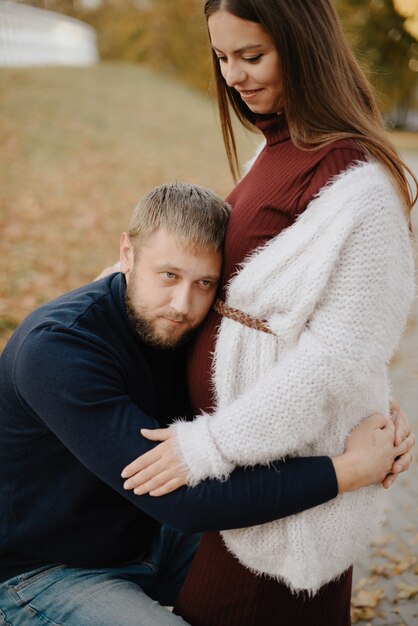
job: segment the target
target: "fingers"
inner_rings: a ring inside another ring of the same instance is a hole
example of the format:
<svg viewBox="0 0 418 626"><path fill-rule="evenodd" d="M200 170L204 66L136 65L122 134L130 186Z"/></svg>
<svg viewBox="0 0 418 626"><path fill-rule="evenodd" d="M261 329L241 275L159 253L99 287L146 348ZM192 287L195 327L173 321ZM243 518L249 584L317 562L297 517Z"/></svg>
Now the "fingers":
<svg viewBox="0 0 418 626"><path fill-rule="evenodd" d="M395 433L395 445L399 445L410 433L410 427L408 419L406 415L402 410L399 404L396 400L392 399L390 401L390 407L391 417L394 423L396 428Z"/></svg>
<svg viewBox="0 0 418 626"><path fill-rule="evenodd" d="M143 495L152 491L157 491L164 488L173 478L171 473L167 471L163 471L150 479L140 484L133 490L136 495Z"/></svg>
<svg viewBox="0 0 418 626"><path fill-rule="evenodd" d="M168 428L162 429L141 429L140 431L142 436L150 440L154 441L158 441L162 442L170 438L172 435Z"/></svg>
<svg viewBox="0 0 418 626"><path fill-rule="evenodd" d="M404 472L408 470L410 465L413 461L413 456L411 452L408 452L397 459L394 464L392 470L394 474L398 474Z"/></svg>
<svg viewBox="0 0 418 626"><path fill-rule="evenodd" d="M125 481L123 486L125 490L131 490L137 488L151 480L162 472L167 471L166 463L161 459L137 472Z"/></svg>
<svg viewBox="0 0 418 626"><path fill-rule="evenodd" d="M394 422L396 428L395 433L395 445L399 445L410 433L410 426L407 418L404 412L400 408L392 418Z"/></svg>
<svg viewBox="0 0 418 626"><path fill-rule="evenodd" d="M149 495L155 497L165 495L185 485L186 483L178 478L176 478L169 481L163 486L155 490L150 491Z"/></svg>
<svg viewBox="0 0 418 626"><path fill-rule="evenodd" d="M164 451L165 447L159 445L139 457L124 468L121 474L121 478L128 478L133 475L160 459ZM162 442L171 438L175 435L168 430L170 429L141 429L141 435L150 440Z"/></svg>
<svg viewBox="0 0 418 626"><path fill-rule="evenodd" d="M391 398L390 401L390 412L392 417L395 417L400 410L400 406L396 399Z"/></svg>
<svg viewBox="0 0 418 626"><path fill-rule="evenodd" d="M133 489L136 495L143 495L147 493L157 496L163 495L171 492L183 485L187 484L187 479L186 472L182 466L178 465L167 469L165 461L161 461L152 465L134 476L124 483L124 489Z"/></svg>
<svg viewBox="0 0 418 626"><path fill-rule="evenodd" d="M374 429L382 429L388 426L390 422L387 417L379 413L374 413L366 418L362 423L364 425Z"/></svg>
<svg viewBox="0 0 418 626"><path fill-rule="evenodd" d="M393 465L391 473L387 475L381 485L386 489L388 489L395 482L399 474L408 470L411 463L413 462L414 458L411 452L407 452L396 460Z"/></svg>
<svg viewBox="0 0 418 626"><path fill-rule="evenodd" d="M172 471L164 471L133 490L136 495L143 495L147 493L153 496L157 496L164 495L171 492L185 484L185 478L181 474L173 476Z"/></svg>
<svg viewBox="0 0 418 626"><path fill-rule="evenodd" d="M382 483L382 486L386 489L390 488L395 481L397 477L397 476L391 473L385 477L385 478Z"/></svg>
<svg viewBox="0 0 418 626"><path fill-rule="evenodd" d="M158 446L153 449L137 458L131 463L122 470L121 477L124 478L130 478L130 477L156 462L161 458L163 452L160 448L160 446Z"/></svg>
<svg viewBox="0 0 418 626"><path fill-rule="evenodd" d="M413 433L410 433L399 445L394 448L395 458L390 473L385 478L382 483L383 487L387 489L394 483L400 473L407 471L414 458L412 451L412 449L415 444L415 437Z"/></svg>
<svg viewBox="0 0 418 626"><path fill-rule="evenodd" d="M179 458L176 446L176 437L174 432L167 429L141 429L141 434L148 439L161 442L158 446L139 457L123 469L121 476L125 479L123 486L125 490L134 490L135 495L142 495L148 493L157 496L166 494L186 484L187 475L182 462Z"/></svg>
<svg viewBox="0 0 418 626"><path fill-rule="evenodd" d="M395 446L395 456L397 457L401 457L407 453L411 451L415 444L415 437L414 433L409 433L403 441L397 446Z"/></svg>

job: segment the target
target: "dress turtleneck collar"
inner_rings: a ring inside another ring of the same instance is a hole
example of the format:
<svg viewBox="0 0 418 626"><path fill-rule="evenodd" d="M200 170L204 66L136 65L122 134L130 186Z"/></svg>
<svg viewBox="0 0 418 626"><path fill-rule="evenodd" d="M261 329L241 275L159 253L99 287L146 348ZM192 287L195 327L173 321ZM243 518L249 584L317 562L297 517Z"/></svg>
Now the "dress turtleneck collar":
<svg viewBox="0 0 418 626"><path fill-rule="evenodd" d="M285 141L289 139L290 135L284 112L280 114L263 115L257 116L255 123L256 127L264 134L268 146L274 145Z"/></svg>

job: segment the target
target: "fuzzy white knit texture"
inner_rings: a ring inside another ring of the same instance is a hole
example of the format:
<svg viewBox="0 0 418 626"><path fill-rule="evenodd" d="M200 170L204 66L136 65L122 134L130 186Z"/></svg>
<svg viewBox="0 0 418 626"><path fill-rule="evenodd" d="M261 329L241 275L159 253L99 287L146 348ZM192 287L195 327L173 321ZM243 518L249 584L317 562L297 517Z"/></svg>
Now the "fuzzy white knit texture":
<svg viewBox="0 0 418 626"><path fill-rule="evenodd" d="M383 168L375 163L358 164L337 177L319 193L295 224L252 254L229 284L227 303L267 322L276 335L265 334L226 318L222 320L215 351L214 380L218 405L213 415L203 414L190 423L181 422L174 425L192 485L209 476L223 478L237 465L265 463L285 456L335 454L342 453L347 435L365 416L376 411L388 413L389 386L386 366L400 339L414 295L414 270L412 248L402 202ZM341 496L326 504L285 519L255 527L222 532L225 543L244 565L258 573L266 573L283 581L294 591L305 589L313 593L349 567L377 532L382 516L384 501L382 487L371 487Z"/></svg>

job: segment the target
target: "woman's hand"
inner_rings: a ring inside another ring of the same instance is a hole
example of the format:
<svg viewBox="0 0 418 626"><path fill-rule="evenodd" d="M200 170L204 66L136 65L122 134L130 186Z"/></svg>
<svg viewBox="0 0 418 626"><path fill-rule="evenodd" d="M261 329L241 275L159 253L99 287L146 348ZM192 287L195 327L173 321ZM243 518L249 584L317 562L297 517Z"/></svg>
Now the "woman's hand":
<svg viewBox="0 0 418 626"><path fill-rule="evenodd" d="M134 494L141 495L148 493L152 496L159 496L167 494L187 484L187 474L178 449L177 438L173 430L167 428L153 430L141 429L141 434L149 440L163 442L138 458L122 470L122 478L127 479L123 485L126 490L134 490Z"/></svg>
<svg viewBox="0 0 418 626"><path fill-rule="evenodd" d="M400 474L408 469L413 459L411 450L415 444L415 437L410 431L409 423L396 400L391 400L391 421L379 413L369 417L352 432L348 439L345 454L333 458L339 485L339 492L350 491L368 485L381 482L384 488L389 488ZM187 473L180 455L176 436L173 430L167 429L141 430L141 434L149 440L163 442L131 463L122 471L122 477L127 479L124 484L125 489L134 491L138 496L147 493L153 496L160 496L171 492L187 483Z"/></svg>
<svg viewBox="0 0 418 626"><path fill-rule="evenodd" d="M106 277L112 274L113 273L122 271L121 270L121 266L119 261L110 266L104 268L100 274L96 276L93 280L96 281Z"/></svg>

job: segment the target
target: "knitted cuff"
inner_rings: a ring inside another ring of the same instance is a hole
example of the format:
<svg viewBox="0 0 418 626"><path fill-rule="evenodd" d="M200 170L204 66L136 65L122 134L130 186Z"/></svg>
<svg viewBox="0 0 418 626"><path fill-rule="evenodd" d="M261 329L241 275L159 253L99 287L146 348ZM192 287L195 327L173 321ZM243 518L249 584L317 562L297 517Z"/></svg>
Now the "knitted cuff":
<svg viewBox="0 0 418 626"><path fill-rule="evenodd" d="M195 486L201 481L207 478L217 478L222 480L226 479L235 466L223 458L211 434L209 426L211 417L205 413L195 418L193 422L178 421L171 425L169 429L175 429L179 451L183 459L184 464L187 470L187 482L189 486Z"/></svg>

